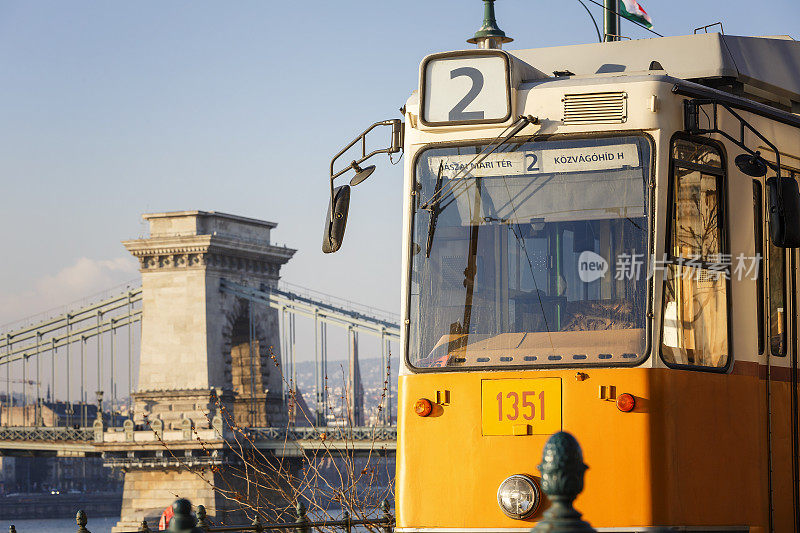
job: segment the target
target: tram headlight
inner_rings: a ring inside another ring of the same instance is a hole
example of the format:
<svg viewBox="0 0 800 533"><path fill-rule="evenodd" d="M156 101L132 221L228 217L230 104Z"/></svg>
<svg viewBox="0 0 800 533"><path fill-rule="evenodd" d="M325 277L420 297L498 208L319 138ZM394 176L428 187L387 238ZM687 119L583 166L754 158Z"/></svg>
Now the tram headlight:
<svg viewBox="0 0 800 533"><path fill-rule="evenodd" d="M540 496L539 489L535 481L531 477L521 474L515 474L504 480L499 487L497 493L497 497L498 503L503 512L508 516L515 519L523 519L528 517L534 513L538 506L540 501Z"/></svg>

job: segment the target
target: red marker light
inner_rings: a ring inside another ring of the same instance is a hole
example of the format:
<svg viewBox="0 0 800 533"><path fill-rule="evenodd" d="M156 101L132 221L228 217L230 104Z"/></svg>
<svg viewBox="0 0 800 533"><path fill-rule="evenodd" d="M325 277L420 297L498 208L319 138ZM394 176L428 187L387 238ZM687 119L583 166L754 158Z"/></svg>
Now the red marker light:
<svg viewBox="0 0 800 533"><path fill-rule="evenodd" d="M432 405L430 401L424 398L420 398L415 402L414 407L415 413L422 417L427 417L432 411Z"/></svg>
<svg viewBox="0 0 800 533"><path fill-rule="evenodd" d="M635 407L635 397L628 393L623 393L618 396L616 403L617 408L622 412L628 412L632 411Z"/></svg>

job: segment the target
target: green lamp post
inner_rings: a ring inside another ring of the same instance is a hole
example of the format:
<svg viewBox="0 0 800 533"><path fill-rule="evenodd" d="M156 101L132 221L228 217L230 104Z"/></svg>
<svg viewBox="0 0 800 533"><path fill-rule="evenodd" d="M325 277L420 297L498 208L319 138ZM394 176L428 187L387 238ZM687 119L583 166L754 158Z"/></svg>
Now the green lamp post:
<svg viewBox="0 0 800 533"><path fill-rule="evenodd" d="M507 43L514 40L507 36L498 26L495 18L494 5L495 0L483 0L484 4L484 17L482 26L473 37L467 40L468 43L475 44L480 48L501 48L503 43Z"/></svg>

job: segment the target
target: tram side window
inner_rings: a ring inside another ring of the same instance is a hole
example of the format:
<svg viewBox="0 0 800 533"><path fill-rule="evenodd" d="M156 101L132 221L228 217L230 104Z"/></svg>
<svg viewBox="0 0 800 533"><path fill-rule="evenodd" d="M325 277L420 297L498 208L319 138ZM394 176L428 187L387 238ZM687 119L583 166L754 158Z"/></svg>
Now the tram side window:
<svg viewBox="0 0 800 533"><path fill-rule="evenodd" d="M678 138L672 145L672 169L668 205L670 206L662 329L662 357L667 364L717 368L726 367L729 358L728 329L727 277L729 266L724 228L724 174L721 155L715 147Z"/></svg>
<svg viewBox="0 0 800 533"><path fill-rule="evenodd" d="M756 288L756 294L757 306L756 310L757 320L757 344L758 354L763 354L765 346L764 307L764 283L763 262L761 258L763 254L763 226L764 222L763 217L763 190L760 181L753 179L753 186L754 230L754 246L753 257L757 259Z"/></svg>
<svg viewBox="0 0 800 533"><path fill-rule="evenodd" d="M785 277L786 265L786 251L773 245L768 238L766 257L767 261L768 283L769 317L769 336L770 354L774 356L786 356L786 351L785 333L786 329L786 281ZM782 174L793 179L798 177L787 169L782 169Z"/></svg>

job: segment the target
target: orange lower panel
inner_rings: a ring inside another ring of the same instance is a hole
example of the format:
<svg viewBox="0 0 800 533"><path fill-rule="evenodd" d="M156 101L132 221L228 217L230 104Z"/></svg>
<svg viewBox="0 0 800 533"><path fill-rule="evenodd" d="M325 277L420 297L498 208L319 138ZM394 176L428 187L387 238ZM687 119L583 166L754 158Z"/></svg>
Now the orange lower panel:
<svg viewBox="0 0 800 533"><path fill-rule="evenodd" d="M397 527L497 528L529 527L539 519L546 503L529 520L521 521L505 517L496 502L496 489L507 476L520 472L536 477L546 435L482 435L481 381L486 379L561 378L562 428L578 437L588 466L584 489L575 506L594 527L673 525L745 525L765 528L767 521L766 432L763 383L756 376L715 374L657 369L584 369L587 379L576 380L576 370L431 374L404 376L400 381L397 475ZM784 470L776 481L776 488L787 484L790 496L787 411L784 434L775 434L775 471ZM627 392L636 396L636 407L632 413L618 412L613 401L599 399L599 386L614 387L616 394ZM432 415L423 419L412 412L416 399L444 397L449 390L449 405L436 405ZM776 506L776 525L791 518L791 496ZM775 401L788 402L788 386L773 386Z"/></svg>

